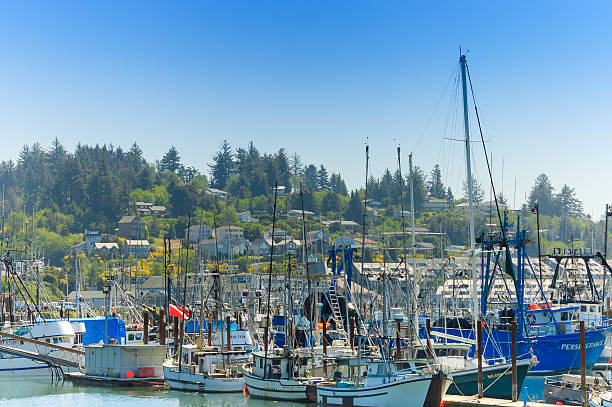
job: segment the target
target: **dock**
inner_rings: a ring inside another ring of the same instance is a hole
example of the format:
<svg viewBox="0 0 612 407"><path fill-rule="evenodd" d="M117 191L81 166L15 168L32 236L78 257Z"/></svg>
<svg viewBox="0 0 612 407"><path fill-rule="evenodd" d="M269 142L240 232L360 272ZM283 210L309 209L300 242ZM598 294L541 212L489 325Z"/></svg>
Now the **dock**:
<svg viewBox="0 0 612 407"><path fill-rule="evenodd" d="M64 374L64 378L78 385L85 385L107 387L144 387L157 389L161 389L165 388L165 382L163 378L121 378L97 376L87 375L80 372L69 372Z"/></svg>
<svg viewBox="0 0 612 407"><path fill-rule="evenodd" d="M546 403L529 401L525 404L523 400L513 401L504 399L488 398L485 397L481 398L474 396L444 395L443 402L444 407L469 407L473 406L484 407L522 407L526 405L528 407L559 407L555 405Z"/></svg>

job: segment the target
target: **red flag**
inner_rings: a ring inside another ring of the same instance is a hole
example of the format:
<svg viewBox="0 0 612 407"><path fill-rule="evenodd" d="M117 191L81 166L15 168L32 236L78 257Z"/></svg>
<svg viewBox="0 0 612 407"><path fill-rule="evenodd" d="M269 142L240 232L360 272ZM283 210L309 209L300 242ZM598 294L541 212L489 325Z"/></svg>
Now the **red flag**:
<svg viewBox="0 0 612 407"><path fill-rule="evenodd" d="M170 307L170 316L172 317L176 317L181 318L190 319L190 315L189 310L185 310L185 312L183 312L183 308L171 304Z"/></svg>

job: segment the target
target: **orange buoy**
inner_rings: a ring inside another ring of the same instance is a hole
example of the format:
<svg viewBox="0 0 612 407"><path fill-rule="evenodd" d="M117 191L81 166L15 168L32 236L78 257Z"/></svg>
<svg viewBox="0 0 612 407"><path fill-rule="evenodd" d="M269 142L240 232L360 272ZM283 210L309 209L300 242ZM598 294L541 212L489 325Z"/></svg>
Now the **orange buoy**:
<svg viewBox="0 0 612 407"><path fill-rule="evenodd" d="M559 405L564 405L563 402L559 401L558 401L554 404Z"/></svg>
<svg viewBox="0 0 612 407"><path fill-rule="evenodd" d="M127 371L126 373L126 377L130 379L134 378L135 375L133 371Z"/></svg>

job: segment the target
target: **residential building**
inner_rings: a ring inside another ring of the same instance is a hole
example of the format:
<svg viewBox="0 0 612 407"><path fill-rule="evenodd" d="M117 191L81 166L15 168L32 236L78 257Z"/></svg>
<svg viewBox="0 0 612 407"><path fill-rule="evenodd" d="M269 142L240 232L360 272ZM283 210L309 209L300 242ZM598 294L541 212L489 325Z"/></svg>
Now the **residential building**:
<svg viewBox="0 0 612 407"><path fill-rule="evenodd" d="M114 258L119 257L120 249L118 243L114 242L99 242L94 244L93 253L103 257L109 257Z"/></svg>
<svg viewBox="0 0 612 407"><path fill-rule="evenodd" d="M105 305L105 295L102 291L92 290L84 290L79 292L80 299L87 304L92 308L97 310L104 309ZM66 298L67 301L71 303L77 303L76 291L71 291Z"/></svg>
<svg viewBox="0 0 612 407"><path fill-rule="evenodd" d="M274 237L275 241L279 240L280 239L292 239L290 238L285 230L279 228L275 228L274 233ZM272 229L269 229L263 232L263 238L266 239L271 239L272 237Z"/></svg>
<svg viewBox="0 0 612 407"><path fill-rule="evenodd" d="M199 225L194 225L185 230L185 234L186 238L188 238L190 242L196 244L203 239L211 238L212 234L212 230L209 226L205 224Z"/></svg>
<svg viewBox="0 0 612 407"><path fill-rule="evenodd" d="M153 215L165 215L166 211L166 206L160 205L154 205L150 208L152 216Z"/></svg>
<svg viewBox="0 0 612 407"><path fill-rule="evenodd" d="M238 220L242 223L258 223L260 219L252 217L251 212L247 210L247 211L242 212L238 213Z"/></svg>
<svg viewBox="0 0 612 407"><path fill-rule="evenodd" d="M238 257L246 253L247 241L242 237L236 237L232 238L228 235L221 239L209 238L211 239L204 239L199 242L200 249L205 253L208 258L217 258L217 250L218 252L219 258Z"/></svg>
<svg viewBox="0 0 612 407"><path fill-rule="evenodd" d="M129 239L138 239L144 235L145 227L144 223L140 220L138 216L123 216L118 223L118 228L117 235L124 238Z"/></svg>
<svg viewBox="0 0 612 407"><path fill-rule="evenodd" d="M208 188L204 191L208 194L225 201L229 198L229 193L225 191L214 188Z"/></svg>
<svg viewBox="0 0 612 407"><path fill-rule="evenodd" d="M222 226L215 228L213 236L218 240L222 240L226 238L233 239L243 238L243 228L236 226Z"/></svg>
<svg viewBox="0 0 612 407"><path fill-rule="evenodd" d="M435 198L429 198L423 202L423 210L426 211L438 211L446 209L450 207L450 206L449 202L445 199Z"/></svg>
<svg viewBox="0 0 612 407"><path fill-rule="evenodd" d="M151 215L151 208L154 204L149 202L144 202L137 201L134 205L137 213L141 216L146 216Z"/></svg>
<svg viewBox="0 0 612 407"><path fill-rule="evenodd" d="M148 257L150 252L150 245L148 240L133 240L127 239L124 244L123 253L124 257L131 257L131 256L142 259Z"/></svg>
<svg viewBox="0 0 612 407"><path fill-rule="evenodd" d="M294 209L287 211L287 217L290 219L302 220L302 210ZM309 218L313 216L314 216L314 212L304 210L304 218Z"/></svg>

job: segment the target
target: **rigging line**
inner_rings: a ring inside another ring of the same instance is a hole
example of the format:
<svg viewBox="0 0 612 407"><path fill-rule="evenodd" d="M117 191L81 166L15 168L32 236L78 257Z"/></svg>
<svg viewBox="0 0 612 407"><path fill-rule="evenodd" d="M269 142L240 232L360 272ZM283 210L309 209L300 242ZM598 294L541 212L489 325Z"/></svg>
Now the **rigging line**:
<svg viewBox="0 0 612 407"><path fill-rule="evenodd" d="M451 80L458 70L457 64L452 64L455 66L451 72L442 93L439 97L434 109L430 115L427 122L415 144L414 148L412 149L411 153L414 153L419 146L435 114L451 82Z"/></svg>

